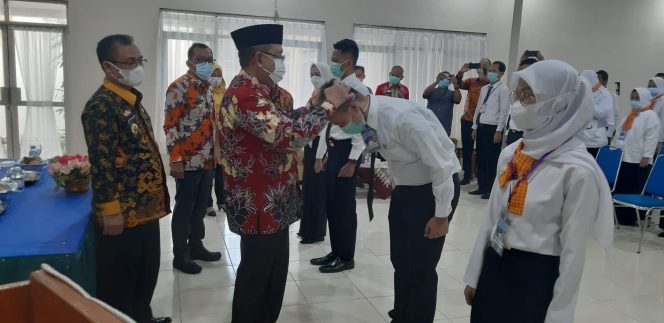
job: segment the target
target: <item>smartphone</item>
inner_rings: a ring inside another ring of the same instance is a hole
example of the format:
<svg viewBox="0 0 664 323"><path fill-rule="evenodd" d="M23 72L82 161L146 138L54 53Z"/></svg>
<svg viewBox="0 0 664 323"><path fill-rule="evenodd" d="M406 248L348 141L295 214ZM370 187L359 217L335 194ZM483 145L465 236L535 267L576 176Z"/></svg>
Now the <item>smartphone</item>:
<svg viewBox="0 0 664 323"><path fill-rule="evenodd" d="M469 69L476 69L481 68L481 64L479 63L469 63L469 65L468 63Z"/></svg>
<svg viewBox="0 0 664 323"><path fill-rule="evenodd" d="M539 51L537 50L527 50L526 52L526 56L529 57L537 57L539 55Z"/></svg>

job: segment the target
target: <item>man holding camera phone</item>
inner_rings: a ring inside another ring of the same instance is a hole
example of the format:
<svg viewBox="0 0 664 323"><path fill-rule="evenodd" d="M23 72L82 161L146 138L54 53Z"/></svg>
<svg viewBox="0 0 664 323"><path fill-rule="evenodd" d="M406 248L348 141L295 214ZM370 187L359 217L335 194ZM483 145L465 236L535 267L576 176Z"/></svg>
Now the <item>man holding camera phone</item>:
<svg viewBox="0 0 664 323"><path fill-rule="evenodd" d="M460 184L465 185L469 184L473 177L472 174L473 165L472 158L474 147L474 141L472 138L472 132L473 118L479 99L481 88L489 83L486 74L491 65L491 61L486 58L482 58L479 63L472 63L464 64L457 74L456 77L460 90L468 90L467 98L464 109L464 113L461 119L461 131L463 164L464 176ZM478 77L474 77L463 79L464 75L472 69L477 71Z"/></svg>

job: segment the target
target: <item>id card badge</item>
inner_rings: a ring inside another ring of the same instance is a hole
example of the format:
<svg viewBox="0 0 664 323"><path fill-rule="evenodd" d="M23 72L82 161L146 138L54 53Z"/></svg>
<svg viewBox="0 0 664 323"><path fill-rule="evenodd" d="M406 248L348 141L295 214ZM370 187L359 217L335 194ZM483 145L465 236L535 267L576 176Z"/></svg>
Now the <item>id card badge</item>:
<svg viewBox="0 0 664 323"><path fill-rule="evenodd" d="M506 207L503 207L500 215L493 229L491 236L491 246L498 255L502 257L504 249L509 249L507 245L507 240L511 226L511 220L507 211Z"/></svg>
<svg viewBox="0 0 664 323"><path fill-rule="evenodd" d="M624 141L626 137L627 131L623 129L622 128L618 136L618 140L620 141Z"/></svg>
<svg viewBox="0 0 664 323"><path fill-rule="evenodd" d="M366 151L370 153L376 152L380 149L380 145L377 138L376 131L373 129L368 127L361 133L364 143L365 141L366 147Z"/></svg>

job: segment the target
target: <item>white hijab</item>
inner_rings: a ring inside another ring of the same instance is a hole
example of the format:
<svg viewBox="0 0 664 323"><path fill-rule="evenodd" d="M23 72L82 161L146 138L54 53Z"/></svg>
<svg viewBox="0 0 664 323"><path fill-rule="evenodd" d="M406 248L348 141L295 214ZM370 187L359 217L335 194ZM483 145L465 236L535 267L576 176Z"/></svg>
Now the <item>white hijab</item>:
<svg viewBox="0 0 664 323"><path fill-rule="evenodd" d="M639 95L639 102L641 103L641 107L645 107L651 104L652 96L652 95L648 89L642 87L638 87L632 90L637 92ZM631 91L630 94L631 96Z"/></svg>
<svg viewBox="0 0 664 323"><path fill-rule="evenodd" d="M513 90L521 79L530 86L538 102L549 101L539 110L548 115L548 120L539 128L526 132L523 137L524 146L523 153L534 158L540 158L548 152L553 151L546 159L554 162L587 168L595 174L599 197L596 214L586 216L595 216L593 232L600 244L605 248L611 248L613 241L613 204L609 185L603 173L592 156L587 151L584 145L577 137L593 117L592 88L592 81L578 76L578 72L571 66L565 62L554 60L545 60L532 65L524 70L514 73L512 80ZM594 76L595 84L599 81L594 71L588 78Z"/></svg>
<svg viewBox="0 0 664 323"><path fill-rule="evenodd" d="M661 91L664 91L664 78L659 77L655 77L651 79L655 84L657 88Z"/></svg>
<svg viewBox="0 0 664 323"><path fill-rule="evenodd" d="M596 72L592 70L584 70L581 74L581 76L585 77L590 83L591 84L591 88L598 84L599 83L599 79Z"/></svg>
<svg viewBox="0 0 664 323"><path fill-rule="evenodd" d="M326 83L330 81L335 78L332 74L329 65L325 63L314 63L313 66L316 66L320 73L322 78L325 82Z"/></svg>

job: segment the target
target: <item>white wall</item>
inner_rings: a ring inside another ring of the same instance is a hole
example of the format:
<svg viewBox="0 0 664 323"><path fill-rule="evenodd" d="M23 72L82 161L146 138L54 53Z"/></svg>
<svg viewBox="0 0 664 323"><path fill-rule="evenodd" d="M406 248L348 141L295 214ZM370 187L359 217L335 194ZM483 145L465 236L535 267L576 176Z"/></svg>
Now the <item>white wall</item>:
<svg viewBox="0 0 664 323"><path fill-rule="evenodd" d="M68 152L86 152L80 117L83 107L90 96L101 83L103 76L96 59L95 51L96 43L107 34L126 33L134 36L145 57L151 60L146 67L146 80L139 88L144 94L144 106L154 115L156 100L156 62L159 8L264 16L273 16L273 0L249 0L235 1L203 0L187 1L165 0L69 0L69 30L65 70L68 99ZM329 50L336 40L353 37L353 24L358 24L463 31L486 33L488 40L488 56L493 59L508 61L510 28L512 15L513 0L404 0L279 0L280 17L321 21L326 22L326 36Z"/></svg>
<svg viewBox="0 0 664 323"><path fill-rule="evenodd" d="M570 63L580 72L585 69L606 70L609 74L609 89L614 90L614 82L621 82L620 102L623 110L627 104L629 94L634 87L645 87L649 79L659 72L664 72L664 0L525 0L524 4L520 43L521 51L528 49L540 49L546 58L556 58Z"/></svg>

